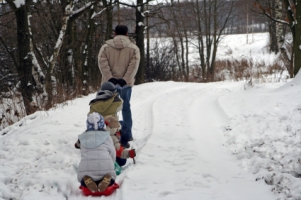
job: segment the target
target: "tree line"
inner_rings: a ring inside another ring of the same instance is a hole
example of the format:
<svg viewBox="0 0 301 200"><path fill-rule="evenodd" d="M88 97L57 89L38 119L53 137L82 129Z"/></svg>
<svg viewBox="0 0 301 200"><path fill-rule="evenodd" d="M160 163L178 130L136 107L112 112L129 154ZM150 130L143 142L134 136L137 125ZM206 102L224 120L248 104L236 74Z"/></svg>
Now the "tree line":
<svg viewBox="0 0 301 200"><path fill-rule="evenodd" d="M301 12L295 1L276 1L277 9L273 1L265 0L247 1L203 0L177 1L173 0L157 3L153 0L138 0L131 2L119 0L83 0L79 1L69 0L26 0L22 1L2 0L0 6L0 77L1 81L0 92L0 99L19 97L26 116L38 110L47 110L58 104L82 95L86 95L98 89L100 85L101 75L98 68L97 55L102 44L107 40L113 37L113 28L118 24L125 24L129 26L130 34L140 49L141 60L136 79L137 84L155 80L194 81L204 82L215 81L217 47L225 33L239 33L244 25L252 21L253 24L269 24L268 29L272 38L276 33L282 35L270 43L275 47L270 50L276 52L280 49L284 52L290 52L281 45L284 40L284 32L278 30L287 30L278 24L283 24L288 26L293 36L293 45L289 60L291 60L290 71L292 77L299 71L301 61L300 52L300 30L301 22L298 17ZM190 52L189 48L192 44L197 50L199 58L199 63L190 63L189 56ZM169 40L165 43L149 41L154 37ZM13 112L10 108L5 112ZM279 9L280 2L284 3ZM247 26L244 32L249 31ZM291 9L287 9L289 5Z"/></svg>

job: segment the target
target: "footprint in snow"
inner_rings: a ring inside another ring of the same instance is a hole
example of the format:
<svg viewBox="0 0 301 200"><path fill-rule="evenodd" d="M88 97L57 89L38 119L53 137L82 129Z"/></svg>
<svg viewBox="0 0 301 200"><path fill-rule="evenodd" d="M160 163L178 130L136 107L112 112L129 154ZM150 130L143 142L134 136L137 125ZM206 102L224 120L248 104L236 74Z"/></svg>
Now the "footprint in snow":
<svg viewBox="0 0 301 200"><path fill-rule="evenodd" d="M72 124L76 127L82 127L82 124L80 123L79 123Z"/></svg>
<svg viewBox="0 0 301 200"><path fill-rule="evenodd" d="M214 176L208 173L203 173L202 176L204 178L214 178Z"/></svg>
<svg viewBox="0 0 301 200"><path fill-rule="evenodd" d="M174 193L173 191L162 191L164 192L160 192L158 195L158 197L162 198L163 197L167 196L171 194L175 194Z"/></svg>
<svg viewBox="0 0 301 200"><path fill-rule="evenodd" d="M221 128L224 132L227 131L231 131L232 130L230 126L222 126Z"/></svg>
<svg viewBox="0 0 301 200"><path fill-rule="evenodd" d="M173 163L172 161L173 165L178 166L185 165L186 163L187 162L179 161L173 161Z"/></svg>
<svg viewBox="0 0 301 200"><path fill-rule="evenodd" d="M178 169L180 170L176 170L176 172L186 172L188 170L186 169Z"/></svg>

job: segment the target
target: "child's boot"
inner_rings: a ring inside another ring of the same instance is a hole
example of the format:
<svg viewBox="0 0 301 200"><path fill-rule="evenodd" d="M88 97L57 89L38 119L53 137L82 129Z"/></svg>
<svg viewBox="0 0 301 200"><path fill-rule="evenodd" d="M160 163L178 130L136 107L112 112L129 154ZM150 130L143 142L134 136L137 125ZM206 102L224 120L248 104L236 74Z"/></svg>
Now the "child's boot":
<svg viewBox="0 0 301 200"><path fill-rule="evenodd" d="M109 185L111 181L111 176L110 174L106 174L103 178L103 179L98 185L98 191L101 192L105 191L105 190Z"/></svg>
<svg viewBox="0 0 301 200"><path fill-rule="evenodd" d="M97 186L95 182L93 181L91 177L87 176L86 175L83 179L87 188L93 193L97 191Z"/></svg>

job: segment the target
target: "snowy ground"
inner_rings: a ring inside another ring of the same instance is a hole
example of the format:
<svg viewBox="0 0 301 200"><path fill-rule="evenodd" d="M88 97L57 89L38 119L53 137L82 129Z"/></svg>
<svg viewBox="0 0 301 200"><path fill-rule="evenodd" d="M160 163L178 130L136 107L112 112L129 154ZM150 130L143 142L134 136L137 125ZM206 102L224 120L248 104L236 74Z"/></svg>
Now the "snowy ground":
<svg viewBox="0 0 301 200"><path fill-rule="evenodd" d="M297 177L301 170L301 101L301 73L298 78L287 83L272 83L258 84L245 90L244 82L190 83L160 82L142 84L133 88L132 107L134 124L133 131L134 140L131 144L137 151L136 165L130 160L117 180L122 187L109 197L101 197L101 199L146 200L161 199L167 200L182 199L195 200L199 199L264 200L287 199L301 199L301 179ZM72 101L67 105L48 112L38 112L1 131L0 135L0 199L40 200L61 199L78 200L95 198L82 196L79 192L75 169L80 161L79 151L73 147L78 135L84 130L89 101L94 97L94 93L89 96Z"/></svg>
<svg viewBox="0 0 301 200"><path fill-rule="evenodd" d="M287 83L263 83L248 87L242 82L224 82L204 84L194 83L157 82L135 86L133 90L132 105L134 124L134 140L131 145L137 150L136 165L131 160L116 181L123 184L111 197L101 197L101 199L173 199L245 199L255 200L262 199L301 199L301 93L300 72L299 77ZM84 130L89 101L95 96L92 94L87 97L74 100L60 108L46 112L38 112L0 131L0 200L17 199L26 200L38 199L72 199L77 200L94 198L81 196L76 178L76 169L80 159L78 150L72 147L78 136ZM268 54L266 47L268 34L254 34L254 42L251 34L246 45L246 35L228 35L221 42L218 53L219 59L238 59L245 58L269 64L275 60L275 55ZM192 62L195 54L190 54Z"/></svg>

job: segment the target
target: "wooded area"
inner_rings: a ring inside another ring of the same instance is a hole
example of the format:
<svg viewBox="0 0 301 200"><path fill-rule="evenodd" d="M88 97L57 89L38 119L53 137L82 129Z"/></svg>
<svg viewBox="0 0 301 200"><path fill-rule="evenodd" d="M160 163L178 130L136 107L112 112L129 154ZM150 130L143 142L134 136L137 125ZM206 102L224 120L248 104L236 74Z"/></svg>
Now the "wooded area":
<svg viewBox="0 0 301 200"><path fill-rule="evenodd" d="M218 45L224 34L233 34L270 31L270 50L276 53L280 50L283 58L289 63L288 67L291 77L296 75L301 65L300 47L301 43L301 6L297 4L297 0L256 0L252 1L240 0L236 1L212 0L169 1L158 3L153 0L137 0L132 2L119 0L83 0L79 1L69 0L18 0L0 1L0 55L1 59L0 70L0 104L5 104L5 99L19 97L19 103L24 112L20 113L15 109L7 108L6 112L15 112L14 116L21 116L28 115L38 110L47 110L58 104L82 95L86 95L99 89L101 77L97 64L97 53L106 40L113 37L113 29L118 24L124 24L129 27L130 33L140 50L141 60L136 79L136 84L155 80L162 81L172 80L177 81L191 81L204 82L217 81L216 55ZM197 65L189 63L189 44L196 46L199 56L199 62ZM150 38L170 38L170 44L153 43L150 47ZM293 42L288 44L284 41L286 33L291 33Z"/></svg>

